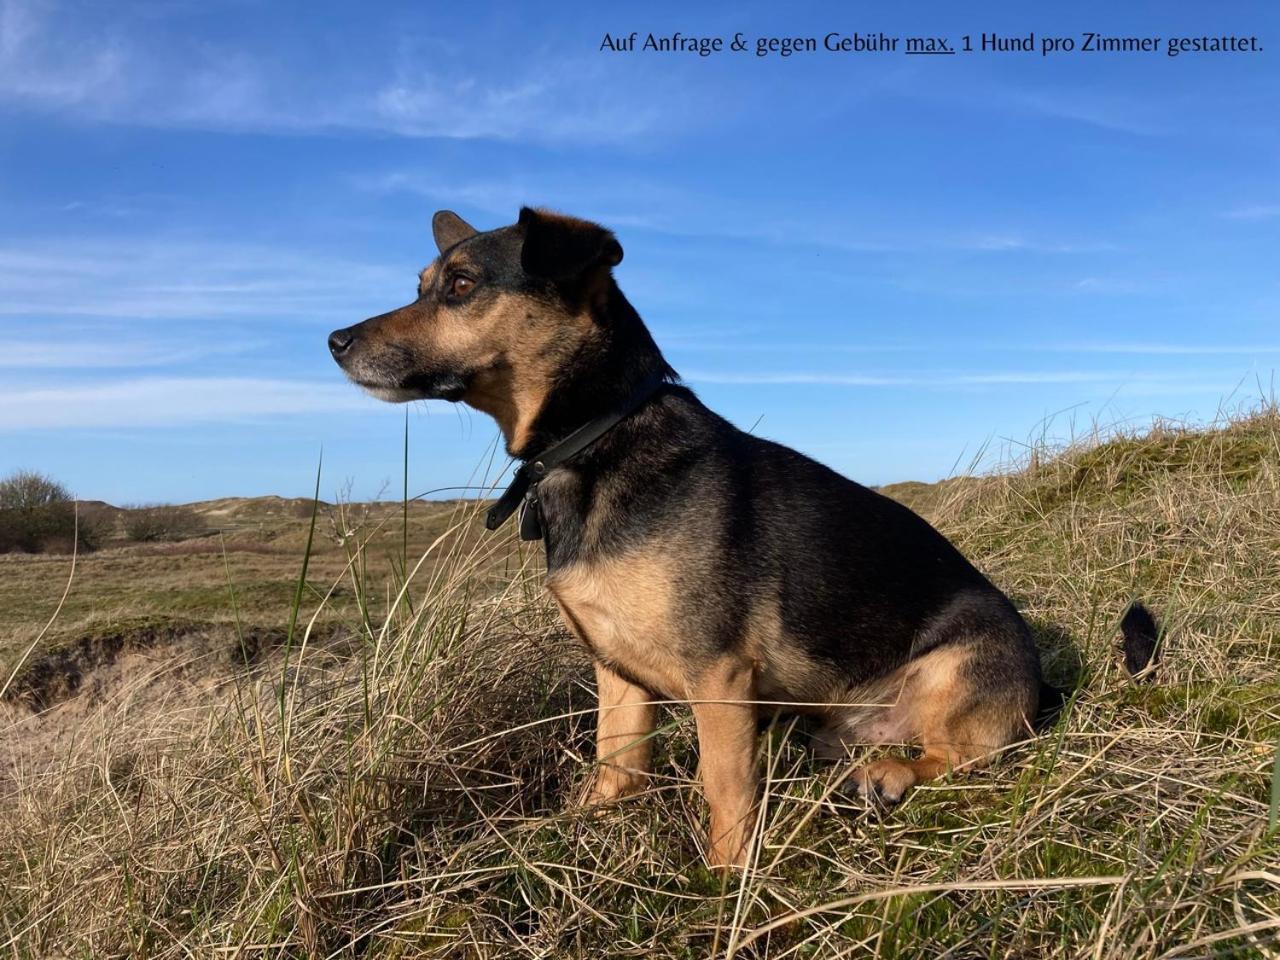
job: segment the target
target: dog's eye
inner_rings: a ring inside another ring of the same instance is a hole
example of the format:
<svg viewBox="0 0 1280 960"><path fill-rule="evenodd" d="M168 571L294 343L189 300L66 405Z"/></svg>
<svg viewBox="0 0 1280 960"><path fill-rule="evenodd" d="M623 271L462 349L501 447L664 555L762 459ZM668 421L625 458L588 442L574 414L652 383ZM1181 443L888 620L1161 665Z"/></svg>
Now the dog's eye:
<svg viewBox="0 0 1280 960"><path fill-rule="evenodd" d="M448 290L448 296L451 298L462 298L469 294L475 287L475 281L468 277L460 275L456 275L451 281Z"/></svg>

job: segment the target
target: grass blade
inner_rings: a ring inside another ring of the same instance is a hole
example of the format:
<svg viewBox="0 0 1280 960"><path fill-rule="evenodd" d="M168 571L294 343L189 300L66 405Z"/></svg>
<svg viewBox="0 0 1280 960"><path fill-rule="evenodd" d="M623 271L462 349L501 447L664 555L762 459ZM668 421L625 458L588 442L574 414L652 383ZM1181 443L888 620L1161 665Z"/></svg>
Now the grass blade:
<svg viewBox="0 0 1280 960"><path fill-rule="evenodd" d="M1269 832L1274 833L1280 823L1280 740L1278 740L1273 765L1271 784L1269 814Z"/></svg>

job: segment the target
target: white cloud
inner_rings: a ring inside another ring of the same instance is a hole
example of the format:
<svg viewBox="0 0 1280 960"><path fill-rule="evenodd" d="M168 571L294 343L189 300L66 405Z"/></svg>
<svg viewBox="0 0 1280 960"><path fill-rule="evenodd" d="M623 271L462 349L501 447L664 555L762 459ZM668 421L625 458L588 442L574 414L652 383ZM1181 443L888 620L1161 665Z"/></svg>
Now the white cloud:
<svg viewBox="0 0 1280 960"><path fill-rule="evenodd" d="M47 107L71 107L103 102L117 95L125 66L123 52L112 38L98 37L94 41L69 39L71 31L51 31L49 25L54 16L51 4L26 0L0 0L0 98Z"/></svg>
<svg viewBox="0 0 1280 960"><path fill-rule="evenodd" d="M1154 136L1167 133L1170 127L1153 113L1151 101L1132 98L1110 91L1051 89L1029 90L1021 88L1001 91L1009 105L1047 116L1076 122L1112 131L1141 136Z"/></svg>
<svg viewBox="0 0 1280 960"><path fill-rule="evenodd" d="M464 179L419 168L357 176L354 185L375 193L418 195L434 202L492 213L508 223L521 205L545 205L601 222L613 228L643 228L675 236L744 240L789 246L801 244L853 253L914 253L922 251L957 251L998 254L1015 253L1070 255L1114 252L1119 247L1104 240L1040 238L1022 230L1003 230L958 232L949 227L918 226L908 233L870 229L860 237L850 228L849 219L827 205L803 207L790 202L782 206L762 196L743 202L640 177L615 174L605 180L590 180L551 172L538 175L521 174Z"/></svg>
<svg viewBox="0 0 1280 960"><path fill-rule="evenodd" d="M1202 344L1132 341L1113 342L1107 341L1022 342L991 340L878 341L862 343L792 339L786 341L757 339L747 342L735 339L735 331L722 330L686 335L678 330L662 334L659 340L673 352L749 353L864 354L907 353L933 354L940 350L950 354L1013 353L1035 354L1039 353L1060 354L1064 353L1169 356L1239 355L1250 356L1280 353L1280 343L1232 343ZM881 323L864 319L868 327L874 329Z"/></svg>
<svg viewBox="0 0 1280 960"><path fill-rule="evenodd" d="M642 101L620 102L617 90L601 80L599 61L531 60L521 73L497 83L432 56L433 70L423 69L419 56L379 56L366 63L363 81L335 71L316 85L313 74L291 68L288 49L273 50L269 59L178 33L146 38L131 30L127 16L114 17L106 26L45 0L0 0L0 100L31 108L69 112L100 121L143 126L296 133L366 130L410 137L485 138L546 142L610 142L625 140L674 119L670 98L653 89Z"/></svg>
<svg viewBox="0 0 1280 960"><path fill-rule="evenodd" d="M36 340L6 340L0 354L0 369L80 369L146 367L166 366L185 362L214 353L245 352L256 345L241 341L232 346L183 346L144 341L94 340L68 336L58 339Z"/></svg>
<svg viewBox="0 0 1280 960"><path fill-rule="evenodd" d="M31 388L0 387L0 432L73 428L152 427L214 422L241 422L273 417L371 409L379 403L349 384L248 378L156 377L87 384Z"/></svg>
<svg viewBox="0 0 1280 960"><path fill-rule="evenodd" d="M1280 204L1255 204L1236 208L1224 213L1223 216L1229 219L1244 220L1248 221L1274 219L1280 216Z"/></svg>
<svg viewBox="0 0 1280 960"><path fill-rule="evenodd" d="M500 85L487 84L467 76L444 77L416 67L402 66L396 78L376 90L371 103L329 118L333 125L384 129L407 136L457 138L483 138L562 142L604 142L630 139L656 126L663 117L656 100L648 104L619 104L614 96L607 95L590 62L581 61L538 70L537 76Z"/></svg>
<svg viewBox="0 0 1280 960"><path fill-rule="evenodd" d="M352 178L356 187L377 194L416 196L436 203L493 214L503 223L511 223L522 205L545 206L602 222L612 228L639 227L677 233L683 224L703 219L696 211L707 203L672 185L622 174L591 180L554 173L535 175L523 173L485 178L460 179L455 173L432 172L419 167L411 170L394 170Z"/></svg>
<svg viewBox="0 0 1280 960"><path fill-rule="evenodd" d="M68 241L12 241L0 246L0 318L79 317L113 317L134 320L165 319L300 319L322 323L360 320L396 290L409 300L419 264L383 265L333 258L276 246L214 242L156 236L143 239Z"/></svg>
<svg viewBox="0 0 1280 960"><path fill-rule="evenodd" d="M948 373L903 375L847 374L820 372L758 372L728 373L697 371L685 373L685 379L697 383L736 385L804 385L878 387L961 387L1040 384L1093 384L1156 383L1179 379L1170 375L1151 375L1122 371L1047 371L1025 370L970 373Z"/></svg>
<svg viewBox="0 0 1280 960"><path fill-rule="evenodd" d="M1280 353L1280 344L1185 344L1135 341L1131 342L1087 342L1052 344L1036 348L1048 351L1111 354L1166 355L1247 355Z"/></svg>
<svg viewBox="0 0 1280 960"><path fill-rule="evenodd" d="M1127 277L1111 277L1089 276L1080 279L1070 284L1070 289L1089 294L1120 295L1139 294L1149 292L1161 282L1156 280Z"/></svg>
<svg viewBox="0 0 1280 960"><path fill-rule="evenodd" d="M960 235L943 242L959 249L992 252L1019 252L1065 254L1085 254L1114 252L1120 247L1108 241L1062 241L1031 237L1017 232L1013 233Z"/></svg>

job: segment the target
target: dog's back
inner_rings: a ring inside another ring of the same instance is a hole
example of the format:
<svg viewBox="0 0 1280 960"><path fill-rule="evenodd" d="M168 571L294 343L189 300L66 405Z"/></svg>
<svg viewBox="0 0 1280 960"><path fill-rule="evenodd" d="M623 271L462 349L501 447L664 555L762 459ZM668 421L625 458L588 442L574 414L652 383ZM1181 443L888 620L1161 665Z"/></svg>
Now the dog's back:
<svg viewBox="0 0 1280 960"><path fill-rule="evenodd" d="M550 518L574 515L579 504L587 504L599 521L589 528L568 523L565 536L548 543L549 571L649 549L681 571L681 617L693 647L704 644L706 656L716 656L741 641L747 619L785 639L791 658L801 653L821 678L822 700L873 680L938 647L993 634L1018 682L1039 683L1034 645L1023 621L1005 597L936 530L905 506L844 477L790 448L747 434L705 408L686 388L673 386L555 482L543 485L543 504ZM797 701L818 692L811 684L778 691Z"/></svg>

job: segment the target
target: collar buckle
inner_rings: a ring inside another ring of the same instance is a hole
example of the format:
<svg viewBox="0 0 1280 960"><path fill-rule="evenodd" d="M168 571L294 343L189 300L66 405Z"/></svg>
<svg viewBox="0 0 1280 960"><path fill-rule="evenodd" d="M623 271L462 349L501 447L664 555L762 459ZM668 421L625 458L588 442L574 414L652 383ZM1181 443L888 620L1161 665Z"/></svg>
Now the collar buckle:
<svg viewBox="0 0 1280 960"><path fill-rule="evenodd" d="M536 457L526 461L517 469L511 483L487 513L485 525L488 530L496 530L519 508L520 537L525 540L543 540L543 528L537 485L549 472L586 449L651 397L666 382L667 370L665 365L645 379L617 410L588 422Z"/></svg>

